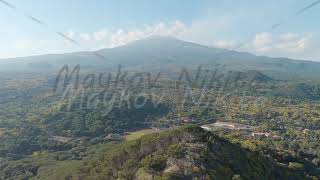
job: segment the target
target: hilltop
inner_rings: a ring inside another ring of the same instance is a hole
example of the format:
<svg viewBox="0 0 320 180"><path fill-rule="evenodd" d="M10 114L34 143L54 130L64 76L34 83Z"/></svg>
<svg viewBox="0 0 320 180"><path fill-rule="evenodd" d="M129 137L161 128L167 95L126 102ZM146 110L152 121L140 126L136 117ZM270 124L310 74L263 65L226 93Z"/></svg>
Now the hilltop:
<svg viewBox="0 0 320 180"><path fill-rule="evenodd" d="M290 168L285 164L277 162L270 157L266 156L259 152L246 149L239 144L235 144L217 136L196 126L186 126L182 128L146 135L136 140L128 141L117 145L107 150L95 154L95 158L91 158L84 160L81 164L77 163L75 167L71 167L63 173L55 174L46 174L57 168L53 166L37 175L34 179L55 179L59 178L76 179L222 179L302 179L305 175L303 170L299 169Z"/></svg>

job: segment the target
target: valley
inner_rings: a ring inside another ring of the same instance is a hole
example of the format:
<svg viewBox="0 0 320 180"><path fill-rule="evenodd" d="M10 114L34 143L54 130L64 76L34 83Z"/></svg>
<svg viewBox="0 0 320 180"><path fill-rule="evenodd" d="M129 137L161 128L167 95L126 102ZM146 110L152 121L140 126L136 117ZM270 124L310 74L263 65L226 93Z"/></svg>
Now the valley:
<svg viewBox="0 0 320 180"><path fill-rule="evenodd" d="M260 62L256 56L233 52L234 58L213 56L216 52L231 53L231 52L166 38L162 39L158 37L139 41L106 52L110 53L123 52L129 54L142 49L133 59L138 59L142 56L150 59L143 68L130 63L120 66L99 68L80 63L78 71L76 65L68 60L68 71L64 65L58 64L56 68L38 71L36 67L25 71L0 72L0 179L141 179L145 177L149 179L218 179L222 177L229 179L257 179L261 174L268 179L317 179L320 175L320 147L318 142L320 137L320 81L316 73L309 75L320 64L313 62L298 62L309 64L304 66L306 74L289 78L284 74L299 73L294 67L297 61L288 60L288 66L281 69L273 67L273 58L263 62L268 66L256 68L248 64L248 68L239 69L233 60L237 57L246 58L251 62ZM54 56L68 59L78 53ZM198 64L191 63L190 55L194 59L199 59ZM45 58L51 63L50 58L41 56L30 59ZM269 65L275 70L271 73L268 69ZM121 57L124 63L127 58ZM161 50L162 54L154 54ZM167 68L168 61L171 68Z"/></svg>

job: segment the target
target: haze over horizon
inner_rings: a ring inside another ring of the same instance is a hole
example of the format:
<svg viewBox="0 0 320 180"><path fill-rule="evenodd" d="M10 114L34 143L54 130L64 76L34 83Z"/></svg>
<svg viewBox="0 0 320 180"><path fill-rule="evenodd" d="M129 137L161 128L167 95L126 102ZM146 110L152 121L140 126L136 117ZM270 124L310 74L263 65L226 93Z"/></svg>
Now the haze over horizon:
<svg viewBox="0 0 320 180"><path fill-rule="evenodd" d="M170 1L152 2L139 1L135 3L127 1L113 2L105 2L99 1L94 4L76 1L54 1L44 2L37 0L25 2L13 0L9 2L16 7L17 12L0 3L0 19L2 39L0 43L1 52L0 59L6 58L48 54L65 53L116 47L154 35L171 36L183 40L212 47L230 49L261 55L275 57L286 57L295 59L314 60L320 60L320 54L318 50L320 36L318 32L320 25L316 24L320 6L315 6L297 16L293 16L297 11L315 1L309 0L304 2L287 0L279 2L274 0L262 3L252 2L247 0L239 2L225 1L208 1L186 2L182 4L178 1ZM21 12L36 18L45 23L49 28L40 25L21 15ZM81 48L58 36L55 31L62 32L65 36L74 40L80 44ZM282 25L276 28L271 27L278 23ZM69 7L73 7L71 14ZM89 16L84 12L91 12ZM141 9L145 10L142 14ZM73 6L76 2L77 6Z"/></svg>
<svg viewBox="0 0 320 180"><path fill-rule="evenodd" d="M198 46L202 46L214 49L227 50L235 51L240 53L242 52L249 53L256 56L264 56L274 58L287 58L291 60L308 61L320 62L320 59L307 59L299 58L301 59L296 58L292 58L285 56L270 55L258 54L254 52L239 49L242 47L242 45L240 48L236 49L221 47L213 46L209 46L205 44L202 44L195 42L184 40L173 36L157 35L151 35L138 39L126 42L128 43L123 44L113 47L106 47L98 49L91 50L87 49L81 49L77 51L63 52L54 52L50 53L50 52L43 54L38 54L23 56L10 57L2 58L0 56L0 62L4 62L11 59L17 59L21 58L21 59L25 58L41 56L54 55L59 55L76 53L87 52L97 52L105 50L114 49L121 47L125 47L128 45L133 44L140 41L149 40L153 38L160 43L164 43L160 41L164 39L170 39L174 40L174 39L182 42L191 43Z"/></svg>
<svg viewBox="0 0 320 180"><path fill-rule="evenodd" d="M281 179L320 179L320 23L320 0L274 0L264 1L242 0L200 0L196 1L176 0L96 0L92 1L76 0L0 0L0 180L204 180L219 179L224 180Z"/></svg>

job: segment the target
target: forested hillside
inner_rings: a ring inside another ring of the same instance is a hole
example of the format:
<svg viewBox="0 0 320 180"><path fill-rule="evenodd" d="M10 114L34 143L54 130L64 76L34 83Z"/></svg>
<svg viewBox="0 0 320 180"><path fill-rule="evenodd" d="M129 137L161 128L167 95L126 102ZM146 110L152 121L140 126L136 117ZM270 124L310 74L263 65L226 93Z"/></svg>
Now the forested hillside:
<svg viewBox="0 0 320 180"><path fill-rule="evenodd" d="M226 152L237 149L244 157L258 156L258 162L263 164L253 167L267 166L264 170L252 169L267 174L272 178L279 170L283 176L291 175L305 177L319 176L320 149L318 141L320 136L319 91L319 82L286 81L275 79L256 71L228 71L212 80L202 73L196 80L197 69L188 69L182 78L171 76L161 77L151 85L147 79L139 83L129 83L136 72L132 72L121 82L110 80L107 86L92 85L84 89L80 86L81 94L74 94L70 91L71 96L65 96L63 91L54 92L54 76L49 77L33 74L23 77L8 76L2 79L1 100L0 135L1 179L25 179L29 177L56 175L55 170L62 178L69 173L67 167L71 167L70 172L82 173L83 177L98 176L102 173L108 173L104 161L108 162L110 157L106 155L102 155L104 151L113 152L122 152L122 147L128 147L127 153L131 151L131 143L141 147L139 143L148 142L148 138L129 142L124 142L130 139L136 139L134 133L139 134L141 129L148 129L141 132L159 132L189 124L202 125L208 125L209 130L213 123L223 121L230 123L239 123L252 129L229 129L213 128L215 142L226 148L221 152ZM200 174L195 175L189 167L184 167L189 174L177 173L177 177L221 176L225 174L247 178L257 176L253 174L247 176L241 172L245 170L235 168L238 161L223 164L224 160L212 160L210 149L205 140L198 139L194 142L189 142L181 137L181 129L165 135L150 135L150 142L157 146L157 150L144 155L137 159L130 157L121 161L116 167L120 178L121 173L131 173L131 177L144 173L147 177L172 176L162 169L157 172L151 170L147 171L143 164L152 161L153 152L159 160L171 164L172 156L161 151L169 151L172 147L178 151L184 149L190 153L177 162L191 163ZM169 140L164 150L159 147L159 137L163 138L171 135L179 138L174 141ZM121 170L125 164L129 162L139 164L139 169ZM187 157L196 159L200 164L192 164ZM250 160L242 160L248 163L248 168L253 168ZM198 159L200 154L209 153L206 157ZM218 166L224 170L207 170ZM207 137L207 132L196 130L201 134ZM235 157L227 155L221 155L226 159ZM131 158L135 161L125 162ZM103 81L109 80L107 75ZM255 151L263 154L255 155ZM87 74L81 74L81 79ZM200 144L200 148L193 144ZM276 170L270 172L265 169ZM213 161L214 165L207 163ZM112 79L117 77L113 74ZM204 72L214 72L214 70Z"/></svg>
<svg viewBox="0 0 320 180"><path fill-rule="evenodd" d="M230 179L258 179L262 177L273 179L318 178L320 162L320 81L310 77L305 80L301 77L292 79L278 74L280 69L290 74L292 70L278 64L277 73L267 70L273 66L265 65L263 69L231 68L224 66L233 61L224 60L225 64L195 66L186 63L192 59L187 59L184 67L170 65L171 69L155 65L163 61L163 57L152 62L152 66L166 68L153 68L153 72L132 66L124 68L120 66L114 69L92 68L77 66L66 66L59 70L45 72L41 71L17 73L18 71L0 72L0 179L70 179L75 178L100 179L104 177L117 178L125 178L184 179L219 178L224 176ZM145 44L151 43L152 47L161 47L162 55L175 52L180 55L187 53L204 54L201 59L204 63L210 60L207 55L220 52L210 48L170 39L151 39L133 43L115 50L116 54L129 51L132 57L140 58L131 54L142 47L152 56L156 53ZM178 45L186 48L178 51L171 50ZM256 60L252 55L242 54L251 61ZM167 47L162 46L163 41L171 45ZM302 62L289 61L290 65ZM173 57L167 57L169 65ZM180 126L195 125L180 129ZM182 59L174 62L184 63ZM200 126L208 131L201 130Z"/></svg>
<svg viewBox="0 0 320 180"><path fill-rule="evenodd" d="M27 168L23 162L20 162L20 172L29 172L30 177L35 176L31 179L107 179L178 179L225 179L311 179L316 177L319 173L315 166L309 166L308 170L299 163L302 159L296 158L291 162L287 162L284 155L274 154L248 148L240 143L233 143L201 128L196 126L186 126L181 128L143 136L136 140L127 141L120 144L112 144L108 143L100 146L96 146L94 151L89 152L88 158L80 161L53 160L47 155L46 165L41 157L34 157L33 162L34 166ZM12 180L20 177L12 175ZM9 177L2 174L2 178Z"/></svg>

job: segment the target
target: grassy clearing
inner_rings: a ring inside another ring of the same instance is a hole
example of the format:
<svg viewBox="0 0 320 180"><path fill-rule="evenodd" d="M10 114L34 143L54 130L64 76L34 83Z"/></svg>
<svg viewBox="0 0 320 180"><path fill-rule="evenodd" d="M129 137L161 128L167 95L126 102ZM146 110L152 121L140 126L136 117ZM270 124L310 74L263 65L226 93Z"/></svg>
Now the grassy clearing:
<svg viewBox="0 0 320 180"><path fill-rule="evenodd" d="M151 129L144 129L142 130L133 132L129 132L128 136L127 134L126 136L126 140L129 141L138 139L144 135L149 134L156 132L158 132L158 131Z"/></svg>

